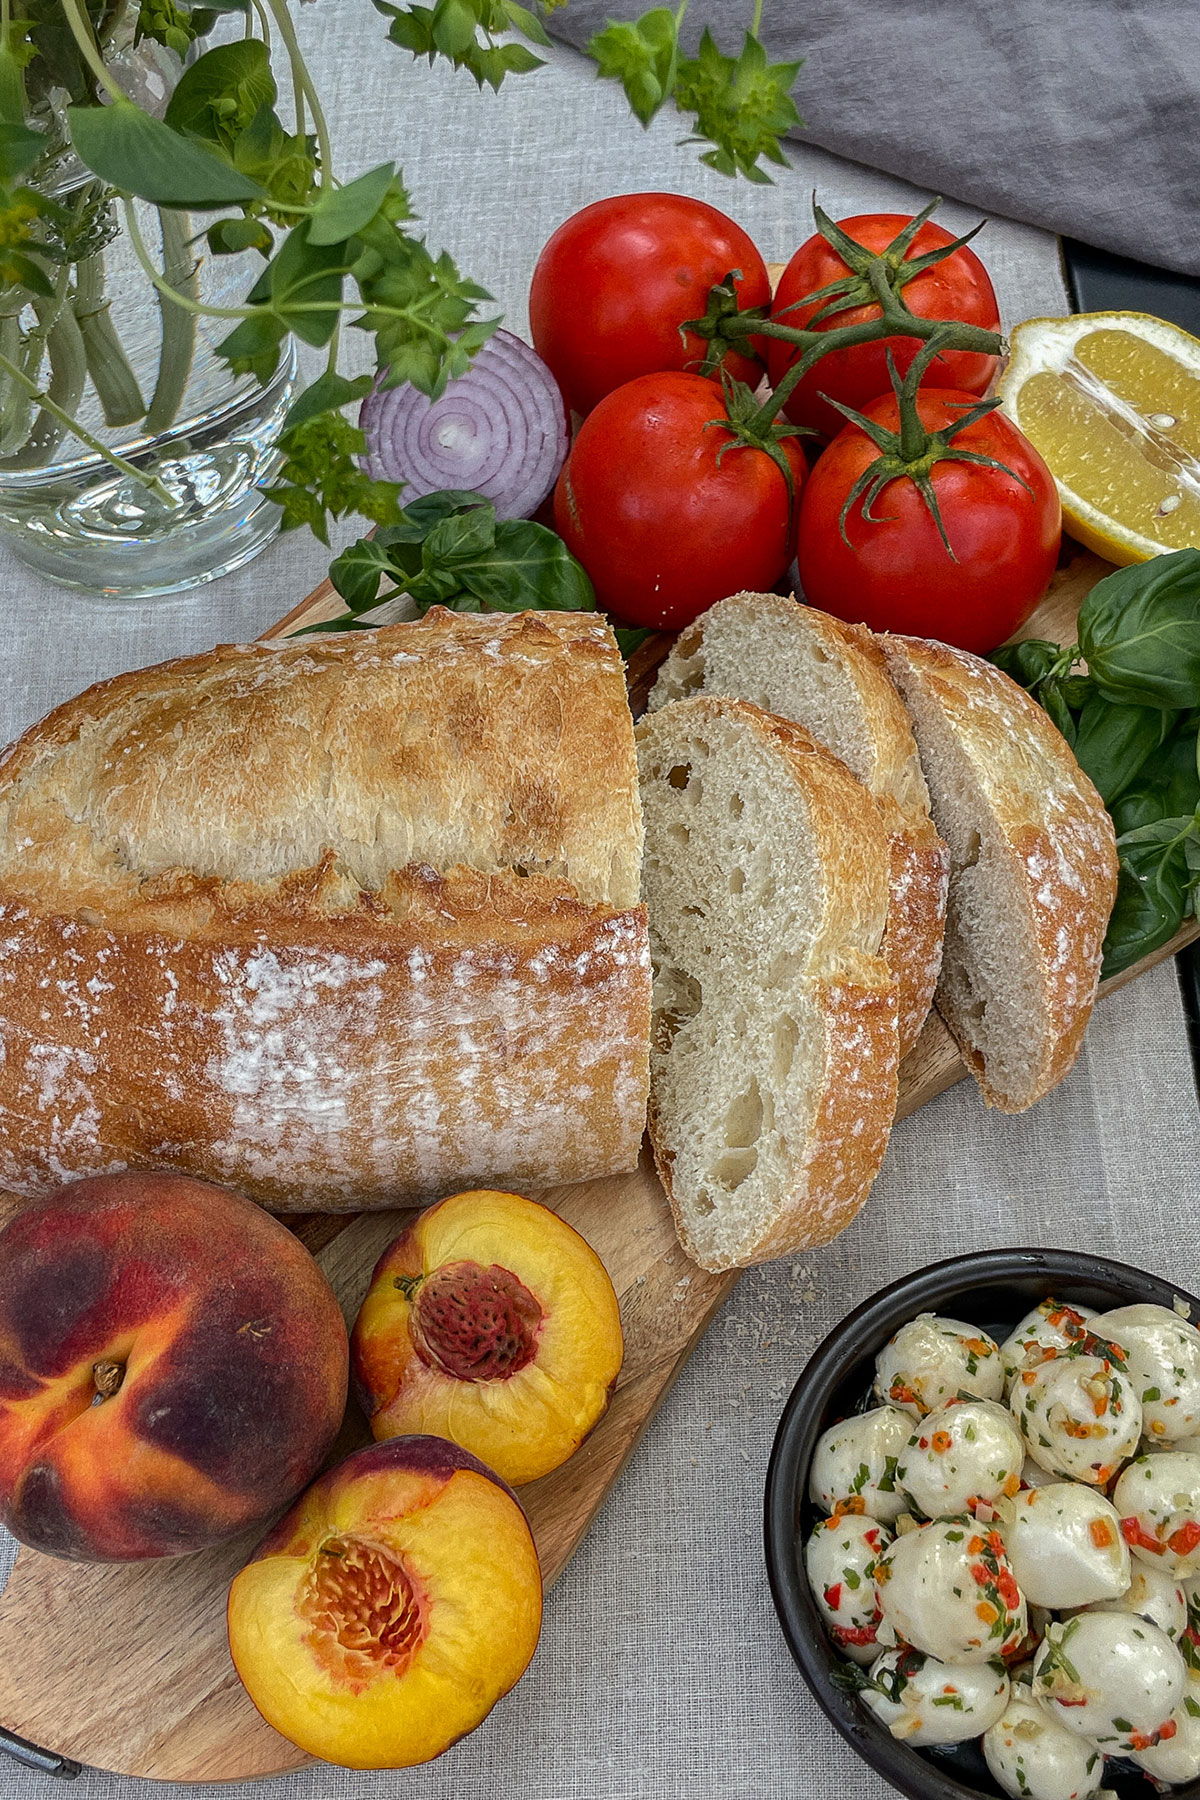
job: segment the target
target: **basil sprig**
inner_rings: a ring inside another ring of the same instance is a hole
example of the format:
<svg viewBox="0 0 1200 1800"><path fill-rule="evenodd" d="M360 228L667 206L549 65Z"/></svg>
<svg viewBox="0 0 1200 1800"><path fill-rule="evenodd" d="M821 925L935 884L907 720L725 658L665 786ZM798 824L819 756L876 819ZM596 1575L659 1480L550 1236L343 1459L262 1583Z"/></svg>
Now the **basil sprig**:
<svg viewBox="0 0 1200 1800"><path fill-rule="evenodd" d="M1105 941L1103 975L1116 975L1170 940L1186 919L1196 915L1200 891L1200 771L1197 736L1200 719L1200 550L1187 548L1118 570L1094 586L1080 609L1077 643L1065 649L1044 640L1031 640L996 651L993 660L1043 705L1099 792L1115 823L1120 867L1118 893Z"/></svg>

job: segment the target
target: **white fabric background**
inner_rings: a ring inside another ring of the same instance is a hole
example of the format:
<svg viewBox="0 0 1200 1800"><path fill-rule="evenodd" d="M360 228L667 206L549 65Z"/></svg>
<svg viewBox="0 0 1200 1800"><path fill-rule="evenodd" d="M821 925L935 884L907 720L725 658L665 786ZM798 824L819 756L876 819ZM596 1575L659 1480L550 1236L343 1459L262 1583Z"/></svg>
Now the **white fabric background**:
<svg viewBox="0 0 1200 1800"><path fill-rule="evenodd" d="M699 1347L577 1556L548 1600L542 1644L530 1673L477 1733L427 1770L364 1776L319 1765L272 1786L281 1800L697 1800L881 1800L890 1790L846 1749L816 1711L791 1664L771 1611L760 1550L761 1485L782 1400L818 1340L849 1308L894 1277L940 1256L1007 1243L1079 1245L1139 1262L1193 1289L1200 1285L1200 1123L1175 976L1165 967L1107 1003L1094 1022L1083 1061L1056 1094L1023 1119L987 1114L970 1086L956 1089L896 1130L886 1167L864 1216L828 1251L747 1274ZM643 136L616 95L570 52L554 51L549 69L480 96L468 77L432 72L381 43L383 23L365 0L323 0L300 17L331 112L344 173L389 155L402 162L432 236L493 291L516 329L525 330L524 297L536 251L552 229L581 204L611 192L661 187L696 193L737 216L770 259L784 259L808 233L812 188L835 216L859 210L912 210L926 198L900 183L799 144L773 188L735 186L701 168L668 117ZM326 558L313 540L298 536L277 544L246 571L178 600L112 607L61 594L0 556L6 619L0 678L0 742L86 683L126 668L259 633L320 579ZM995 221L980 241L1008 320L1066 310L1054 240L1028 227ZM179 1790L87 1772L73 1789L79 1800L150 1800ZM0 1797L62 1800L62 1785L0 1762ZM962 229L968 213L948 205L945 222ZM41 1740L54 1746L54 1718L46 1717Z"/></svg>

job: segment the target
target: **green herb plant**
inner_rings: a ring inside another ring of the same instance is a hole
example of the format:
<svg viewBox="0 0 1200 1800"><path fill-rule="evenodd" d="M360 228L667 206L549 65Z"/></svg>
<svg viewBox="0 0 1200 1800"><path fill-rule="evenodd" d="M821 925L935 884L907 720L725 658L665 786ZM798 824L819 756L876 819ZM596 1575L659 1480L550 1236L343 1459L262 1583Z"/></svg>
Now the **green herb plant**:
<svg viewBox="0 0 1200 1800"><path fill-rule="evenodd" d="M0 0L0 469L48 463L66 435L173 502L154 474L152 453L125 460L78 417L88 379L112 429L140 424L147 437L169 428L183 400L200 319L224 321L217 353L233 373L270 382L291 339L324 353L324 370L291 407L279 445L282 467L273 490L286 527L306 525L327 542L330 521L353 513L380 527L402 525L397 484L371 480L359 465L365 441L343 410L372 386L410 382L433 397L463 371L500 320L479 315L491 296L420 233L408 184L393 161L359 173L340 167L323 105L297 38L292 0ZM785 162L779 139L799 118L789 93L799 64L770 65L757 35L763 2L758 0L738 55L726 54L707 31L694 58L679 48L686 1L597 33L589 46L601 76L619 81L643 124L671 101L688 117L710 165L763 181L762 161ZM540 68L546 16L563 0L440 0L425 6L373 0L392 44L416 57L448 62L490 89ZM121 224L160 299L163 344L156 390L143 395L113 330L104 288L103 250ZM206 304L195 277L201 241L215 258L250 251L261 259L261 274L240 307ZM161 119L126 92L139 59L176 60L174 89ZM350 379L338 365L345 324L374 339L375 374ZM241 34L206 48L205 39L223 15ZM152 232L137 204L156 209Z"/></svg>
<svg viewBox="0 0 1200 1800"><path fill-rule="evenodd" d="M1044 640L1028 640L995 652L992 660L1040 701L1095 784L1114 821L1120 864L1118 892L1105 943L1103 974L1113 976L1170 940L1187 918L1196 916L1200 897L1200 770L1197 739L1200 722L1200 550L1187 548L1115 571L1092 588L1079 613L1077 642L1065 649Z"/></svg>

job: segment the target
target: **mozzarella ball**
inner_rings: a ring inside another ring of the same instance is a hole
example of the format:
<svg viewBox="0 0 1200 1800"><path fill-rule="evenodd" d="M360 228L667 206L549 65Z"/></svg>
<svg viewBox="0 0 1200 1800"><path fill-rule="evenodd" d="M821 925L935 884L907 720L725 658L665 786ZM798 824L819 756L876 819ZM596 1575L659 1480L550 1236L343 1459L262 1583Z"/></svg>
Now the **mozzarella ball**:
<svg viewBox="0 0 1200 1800"><path fill-rule="evenodd" d="M907 1502L894 1483L895 1470L912 1428L908 1414L887 1405L851 1417L827 1429L818 1440L810 1470L809 1488L812 1501L828 1514L838 1509L864 1514L888 1525L907 1509Z"/></svg>
<svg viewBox="0 0 1200 1800"><path fill-rule="evenodd" d="M1200 1332L1169 1309L1150 1304L1138 1304L1110 1311L1093 1320L1093 1329L1125 1351L1129 1376L1142 1405L1145 1434L1159 1447L1200 1432Z"/></svg>
<svg viewBox="0 0 1200 1800"><path fill-rule="evenodd" d="M844 1514L824 1520L812 1533L805 1550L805 1566L808 1580L830 1636L844 1654L855 1662L866 1666L880 1654L875 1631L880 1618L875 1587L875 1564L880 1553L891 1541L891 1532L870 1517Z"/></svg>
<svg viewBox="0 0 1200 1800"><path fill-rule="evenodd" d="M1050 1625L1034 1663L1033 1694L1067 1730L1095 1742L1107 1754L1122 1754L1155 1741L1183 1700L1186 1673L1181 1654L1165 1633L1144 1619L1121 1613L1082 1613L1064 1623Z"/></svg>
<svg viewBox="0 0 1200 1800"><path fill-rule="evenodd" d="M1181 1704L1172 1716L1172 1730L1165 1730L1157 1744L1133 1753L1133 1761L1158 1781L1173 1784L1189 1783L1200 1777L1200 1675L1189 1670L1187 1687Z"/></svg>
<svg viewBox="0 0 1200 1800"><path fill-rule="evenodd" d="M1123 1472L1113 1492L1113 1500L1121 1517L1121 1528L1136 1558L1177 1578L1188 1578L1200 1571L1200 1454L1169 1452L1140 1456Z"/></svg>
<svg viewBox="0 0 1200 1800"><path fill-rule="evenodd" d="M1029 1689L1014 1682L1011 1697L1002 1717L983 1735L983 1750L989 1771L1002 1790L1016 1800L1090 1800L1098 1793L1104 1774L1104 1759L1097 1746L1067 1730L1031 1699Z"/></svg>
<svg viewBox="0 0 1200 1800"><path fill-rule="evenodd" d="M988 1335L968 1323L924 1313L900 1328L877 1357L875 1391L878 1398L904 1408L916 1420L959 1396L995 1400L1003 1397L1003 1368L998 1347Z"/></svg>
<svg viewBox="0 0 1200 1800"><path fill-rule="evenodd" d="M930 1518L958 1515L972 1509L978 1500L989 1502L1018 1490L1024 1454L1022 1439L1010 1413L999 1404L983 1401L956 1402L930 1413L911 1434L896 1471L896 1480L919 1512Z"/></svg>
<svg viewBox="0 0 1200 1800"><path fill-rule="evenodd" d="M1141 1433L1141 1408L1127 1378L1106 1355L1069 1351L1060 1355L1051 1352L1042 1363L1024 1370L1012 1387L1009 1404L1024 1437L1030 1457L1043 1468L1061 1478L1103 1487L1136 1450Z"/></svg>
<svg viewBox="0 0 1200 1800"><path fill-rule="evenodd" d="M1086 1337L1086 1324L1094 1315L1089 1309L1066 1306L1049 1297L1029 1313L1000 1347L1007 1391L1024 1368L1042 1360L1039 1352L1048 1348L1063 1350Z"/></svg>
<svg viewBox="0 0 1200 1800"><path fill-rule="evenodd" d="M1116 1510L1100 1493L1076 1483L1058 1483L1020 1492L1012 1502L1013 1518L999 1528L1018 1584L1027 1601L1051 1609L1082 1607L1089 1602L1117 1599L1130 1584L1130 1557Z"/></svg>
<svg viewBox="0 0 1200 1800"><path fill-rule="evenodd" d="M903 1644L948 1662L982 1662L1015 1649L1026 1636L1028 1612L998 1534L969 1519L935 1521L896 1539L879 1558L875 1572L882 1618L878 1631L880 1645Z"/></svg>
<svg viewBox="0 0 1200 1800"><path fill-rule="evenodd" d="M1187 1601L1183 1585L1168 1574L1141 1564L1132 1567L1130 1585L1118 1598L1098 1600L1078 1610L1085 1611L1117 1611L1131 1613L1150 1620L1175 1642L1180 1639L1187 1627L1188 1617Z"/></svg>
<svg viewBox="0 0 1200 1800"><path fill-rule="evenodd" d="M977 1737L1003 1713L1010 1691L1008 1676L987 1664L945 1664L911 1649L894 1649L881 1655L870 1670L875 1686L862 1689L862 1700L887 1726L892 1735L914 1747L955 1744Z"/></svg>
<svg viewBox="0 0 1200 1800"><path fill-rule="evenodd" d="M1055 1474L1042 1468L1030 1457L1026 1456L1021 1468L1021 1488L1032 1488L1049 1486L1058 1482L1060 1478Z"/></svg>

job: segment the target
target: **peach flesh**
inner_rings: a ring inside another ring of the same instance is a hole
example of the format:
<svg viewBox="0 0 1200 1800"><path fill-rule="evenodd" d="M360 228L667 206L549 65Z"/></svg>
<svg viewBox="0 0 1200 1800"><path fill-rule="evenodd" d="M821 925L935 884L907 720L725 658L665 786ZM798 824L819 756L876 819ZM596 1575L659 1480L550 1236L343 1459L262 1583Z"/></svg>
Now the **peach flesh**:
<svg viewBox="0 0 1200 1800"><path fill-rule="evenodd" d="M272 1726L314 1756L356 1768L404 1767L430 1760L476 1726L522 1674L536 1648L541 1616L541 1578L530 1528L512 1491L475 1457L439 1438L410 1435L360 1449L308 1489L232 1583L229 1600L229 1650L254 1705Z"/></svg>
<svg viewBox="0 0 1200 1800"><path fill-rule="evenodd" d="M558 1467L576 1450L604 1413L621 1366L623 1348L618 1301L603 1264L583 1238L548 1208L515 1194L480 1189L453 1196L425 1210L385 1252L377 1265L351 1337L355 1385L377 1440L412 1432L432 1432L464 1445L511 1483L530 1482Z"/></svg>

